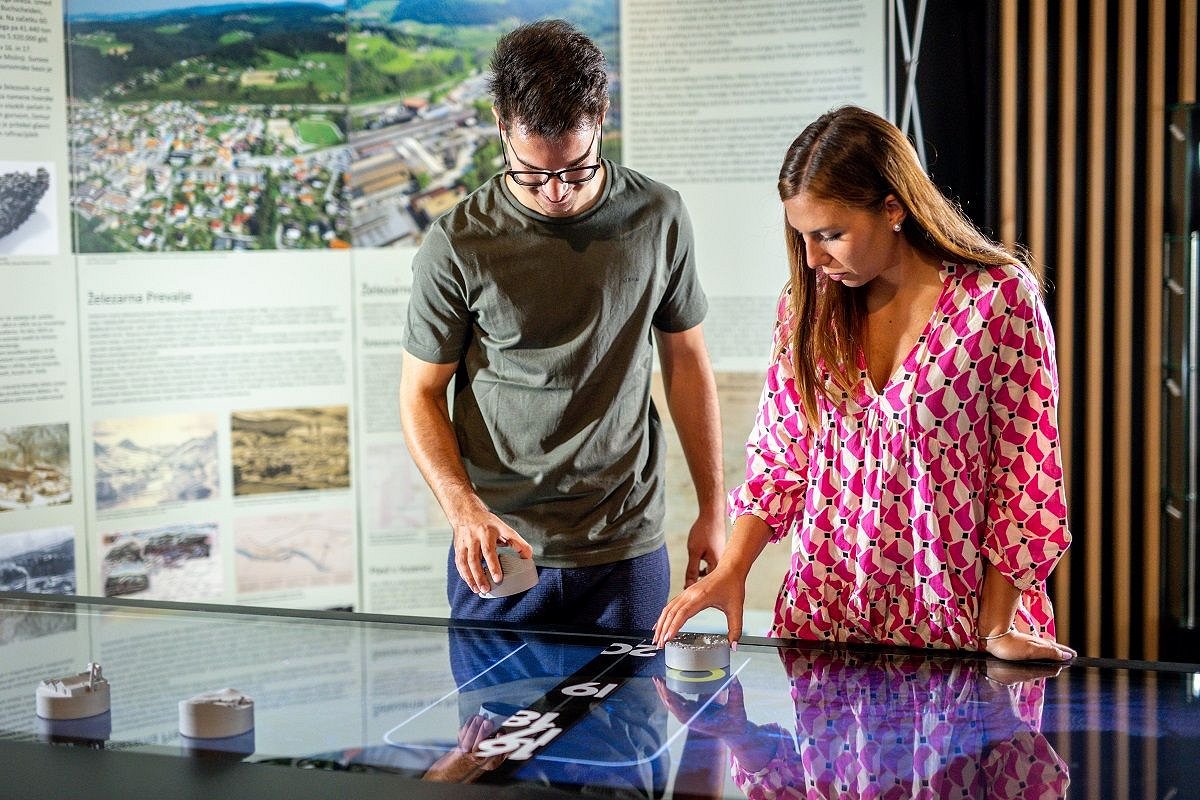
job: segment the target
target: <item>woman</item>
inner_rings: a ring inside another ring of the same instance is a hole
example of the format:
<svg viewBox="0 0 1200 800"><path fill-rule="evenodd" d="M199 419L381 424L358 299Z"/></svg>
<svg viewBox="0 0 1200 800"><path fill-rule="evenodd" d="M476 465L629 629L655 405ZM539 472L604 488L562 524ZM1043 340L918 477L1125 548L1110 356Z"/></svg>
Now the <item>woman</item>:
<svg viewBox="0 0 1200 800"><path fill-rule="evenodd" d="M933 186L904 135L886 120L859 108L846 107L824 115L806 128L787 151L778 185L785 212L791 278L779 302L774 351L755 427L748 442L746 481L729 495L733 530L726 554L713 572L670 601L655 626L655 641L661 645L702 608L718 607L729 619L731 644L740 636L746 575L766 543L793 534L793 558L777 600L773 636L988 651L1004 659L1070 659L1076 652L1054 641L1053 611L1043 585L1069 542L1056 416L1058 388L1052 333L1037 281L1016 255L986 238Z"/></svg>

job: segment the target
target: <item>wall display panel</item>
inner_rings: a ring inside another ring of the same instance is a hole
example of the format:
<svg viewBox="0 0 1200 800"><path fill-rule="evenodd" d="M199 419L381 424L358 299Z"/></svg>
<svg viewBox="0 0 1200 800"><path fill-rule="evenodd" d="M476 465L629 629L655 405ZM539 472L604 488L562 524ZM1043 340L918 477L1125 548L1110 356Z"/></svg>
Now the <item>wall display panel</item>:
<svg viewBox="0 0 1200 800"><path fill-rule="evenodd" d="M701 277L714 305L706 322L715 367L722 371L763 371L768 360L775 303L788 277L783 243L783 214L775 186L786 149L808 123L831 108L853 103L886 114L886 3L819 0L801 3L769 2L727 3L713 0L685 4L663 0L626 0L623 11L622 68L627 164L677 188L685 198L693 219Z"/></svg>
<svg viewBox="0 0 1200 800"><path fill-rule="evenodd" d="M32 590L441 615L444 611L448 525L405 448L396 403L412 258L430 224L504 165L487 89L489 56L498 38L517 24L551 16L569 20L596 41L608 59L610 102L603 133L603 154L679 189L695 224L699 270L713 310L704 324L722 401L727 484L740 480L744 442L767 364L775 301L787 277L775 176L787 145L814 116L847 102L885 110L886 3L813 0L737 4L602 0L212 2L204 0L14 0L32 55L0 60L5 109L1 137L0 165L41 195L17 234L0 235L0 268L15 292L0 292L0 546L0 561L25 569ZM684 541L695 501L677 443L668 463L668 524L676 585L683 580ZM788 554L779 546L764 557L747 632L762 631Z"/></svg>
<svg viewBox="0 0 1200 800"><path fill-rule="evenodd" d="M786 148L809 122L832 108L851 103L886 113L886 3L836 0L678 3L670 0L626 0L622 4L622 103L625 163L671 185L683 195L694 224L698 268L711 304L704 331L717 378L723 429L726 486L734 486L744 478L745 438L751 429L768 362L777 301L789 275L783 241L783 213L775 185ZM682 588L687 532L693 517L692 490L679 446L668 454L668 532L674 592ZM779 545L765 549L747 581L747 630L760 633L770 624L775 598L791 554ZM724 625L720 615L704 618L702 624Z"/></svg>
<svg viewBox="0 0 1200 800"><path fill-rule="evenodd" d="M358 376L357 413L357 472L361 477L359 485L363 607L379 611L404 609L408 613L442 616L450 611L445 598L446 562L450 535L444 515L409 454L403 437L397 402L403 346L403 329L410 289L412 247L354 249L354 304L356 324L355 364Z"/></svg>
<svg viewBox="0 0 1200 800"><path fill-rule="evenodd" d="M12 0L0 8L0 585L10 589L23 584L28 591L65 594L81 590L87 563L83 494L84 470L81 431L78 330L75 302L77 286L67 221L68 193L67 101L61 6L42 0Z"/></svg>
<svg viewBox="0 0 1200 800"><path fill-rule="evenodd" d="M80 319L83 326L84 427L90 464L88 486L96 594L325 607L357 604L351 411L353 407L350 266L346 253L306 253L224 257L213 253L141 257L89 256L80 259Z"/></svg>

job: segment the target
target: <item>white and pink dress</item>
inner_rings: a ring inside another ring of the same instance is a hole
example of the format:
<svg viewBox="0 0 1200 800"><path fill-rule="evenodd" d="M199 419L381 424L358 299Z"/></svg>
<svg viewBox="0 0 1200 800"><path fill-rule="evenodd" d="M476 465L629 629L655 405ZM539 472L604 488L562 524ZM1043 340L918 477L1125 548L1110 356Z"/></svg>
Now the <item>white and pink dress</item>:
<svg viewBox="0 0 1200 800"><path fill-rule="evenodd" d="M747 443L746 481L729 495L731 517L753 514L768 523L776 540L791 535L792 563L777 600L772 636L962 649L978 648L975 625L985 559L1022 592L1017 626L1051 638L1054 634L1053 610L1043 585L1070 542L1057 421L1058 383L1051 326L1035 280L1021 266L983 267L947 263L942 266L943 288L931 318L911 352L879 392L870 383L860 354L860 381L839 403L819 399L820 428L809 426L802 412L786 340L790 313L785 292L779 303L774 352L755 425Z"/></svg>

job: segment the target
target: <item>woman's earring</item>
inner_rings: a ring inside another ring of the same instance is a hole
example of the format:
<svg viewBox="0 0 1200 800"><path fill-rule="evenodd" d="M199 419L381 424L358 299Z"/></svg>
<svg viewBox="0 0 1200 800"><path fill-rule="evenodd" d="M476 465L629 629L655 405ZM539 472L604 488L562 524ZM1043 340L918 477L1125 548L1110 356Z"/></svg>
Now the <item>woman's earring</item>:
<svg viewBox="0 0 1200 800"><path fill-rule="evenodd" d="M900 232L902 227L902 223L897 223L893 225L893 230L896 232Z"/></svg>

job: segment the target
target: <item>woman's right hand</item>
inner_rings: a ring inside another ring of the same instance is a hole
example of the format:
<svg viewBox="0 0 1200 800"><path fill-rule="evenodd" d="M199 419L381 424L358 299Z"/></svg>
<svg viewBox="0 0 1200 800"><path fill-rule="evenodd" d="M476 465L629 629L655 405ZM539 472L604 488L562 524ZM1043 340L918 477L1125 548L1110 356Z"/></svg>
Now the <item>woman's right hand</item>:
<svg viewBox="0 0 1200 800"><path fill-rule="evenodd" d="M741 633L745 595L745 577L720 562L713 572L694 583L668 602L654 627L654 644L660 648L670 639L677 635L688 620L706 608L718 608L726 615L728 626L728 635L731 647L736 649L736 642Z"/></svg>

